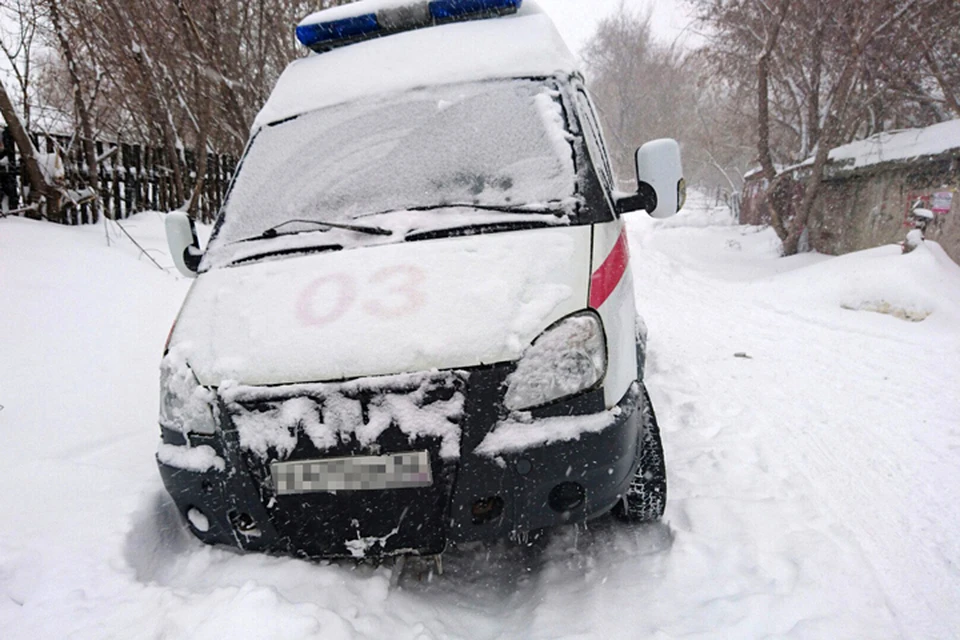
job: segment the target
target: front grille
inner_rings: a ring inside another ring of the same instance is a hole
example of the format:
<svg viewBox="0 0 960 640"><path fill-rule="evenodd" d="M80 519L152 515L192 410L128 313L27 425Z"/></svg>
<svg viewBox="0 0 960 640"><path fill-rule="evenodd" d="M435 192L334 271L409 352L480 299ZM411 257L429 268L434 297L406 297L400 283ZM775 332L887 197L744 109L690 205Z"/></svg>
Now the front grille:
<svg viewBox="0 0 960 640"><path fill-rule="evenodd" d="M260 498L283 544L293 553L306 556L368 556L410 551L436 554L445 546L444 523L456 474L468 374L461 372L433 372L421 374L360 379L343 383L292 385L277 387L231 387L221 391L226 427L237 432L240 459L260 493ZM384 490L324 492L277 496L270 473L271 463L411 452L427 451L434 479L432 486Z"/></svg>

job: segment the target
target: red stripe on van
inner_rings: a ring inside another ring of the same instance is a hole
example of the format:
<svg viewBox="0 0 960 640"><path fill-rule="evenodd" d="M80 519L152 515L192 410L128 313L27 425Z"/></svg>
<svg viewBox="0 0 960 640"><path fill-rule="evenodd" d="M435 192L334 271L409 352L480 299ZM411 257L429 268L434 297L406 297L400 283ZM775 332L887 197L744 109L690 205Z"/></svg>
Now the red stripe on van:
<svg viewBox="0 0 960 640"><path fill-rule="evenodd" d="M622 230L617 242L610 253L599 268L592 274L590 290L590 307L597 309L607 300L624 276L629 260L629 252L625 230Z"/></svg>

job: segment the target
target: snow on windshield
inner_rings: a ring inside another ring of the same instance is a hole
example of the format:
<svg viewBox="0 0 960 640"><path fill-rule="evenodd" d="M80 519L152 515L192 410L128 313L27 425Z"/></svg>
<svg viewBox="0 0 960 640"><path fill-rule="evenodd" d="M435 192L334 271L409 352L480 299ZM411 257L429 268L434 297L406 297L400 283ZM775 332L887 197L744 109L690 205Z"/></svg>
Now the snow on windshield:
<svg viewBox="0 0 960 640"><path fill-rule="evenodd" d="M444 205L471 205L501 207L556 207L575 194L575 172L572 147L556 90L533 80L509 80L431 87L380 99L357 102L307 113L262 129L250 147L227 203L217 244L240 241L293 218L342 222L378 212ZM304 225L291 225L284 230L304 231Z"/></svg>

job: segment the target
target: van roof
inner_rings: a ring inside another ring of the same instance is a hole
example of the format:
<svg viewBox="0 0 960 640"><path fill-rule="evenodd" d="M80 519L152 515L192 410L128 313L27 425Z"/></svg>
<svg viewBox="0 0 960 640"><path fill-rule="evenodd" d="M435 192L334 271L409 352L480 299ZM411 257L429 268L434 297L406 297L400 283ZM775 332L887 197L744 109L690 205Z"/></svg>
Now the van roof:
<svg viewBox="0 0 960 640"><path fill-rule="evenodd" d="M360 16L386 9L393 9L418 4L424 4L426 0L359 0L350 3L321 10L313 13L304 18L299 24L300 26L322 22L351 18Z"/></svg>
<svg viewBox="0 0 960 640"><path fill-rule="evenodd" d="M320 54L312 54L289 65L253 124L254 131L268 124L314 110L348 102L373 95L398 92L433 85L517 77L542 77L578 71L578 64L548 16L532 0L526 0L516 14L504 17L452 23L405 32L361 42Z"/></svg>

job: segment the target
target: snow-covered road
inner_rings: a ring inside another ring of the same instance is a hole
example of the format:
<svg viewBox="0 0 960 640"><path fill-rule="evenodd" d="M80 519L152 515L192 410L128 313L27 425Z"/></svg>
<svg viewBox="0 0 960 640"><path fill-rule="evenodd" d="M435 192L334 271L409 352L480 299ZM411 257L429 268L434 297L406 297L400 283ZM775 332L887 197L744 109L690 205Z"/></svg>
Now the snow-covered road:
<svg viewBox="0 0 960 640"><path fill-rule="evenodd" d="M106 248L102 228L70 229L17 219L0 219L0 406L0 637L9 638L663 638L960 638L960 269L933 247L902 256L894 246L838 258L810 255L779 259L771 231L727 225L701 201L692 211L662 223L639 217L630 226L638 304L650 330L648 383L664 434L671 494L663 525L629 528L608 519L551 533L538 547L522 548L506 543L455 550L445 555L443 576L411 561L398 581L390 568L304 562L207 548L186 534L166 498L152 458L156 447L157 368L161 346L188 283L155 268L119 236ZM125 226L166 264L159 214L141 214Z"/></svg>

